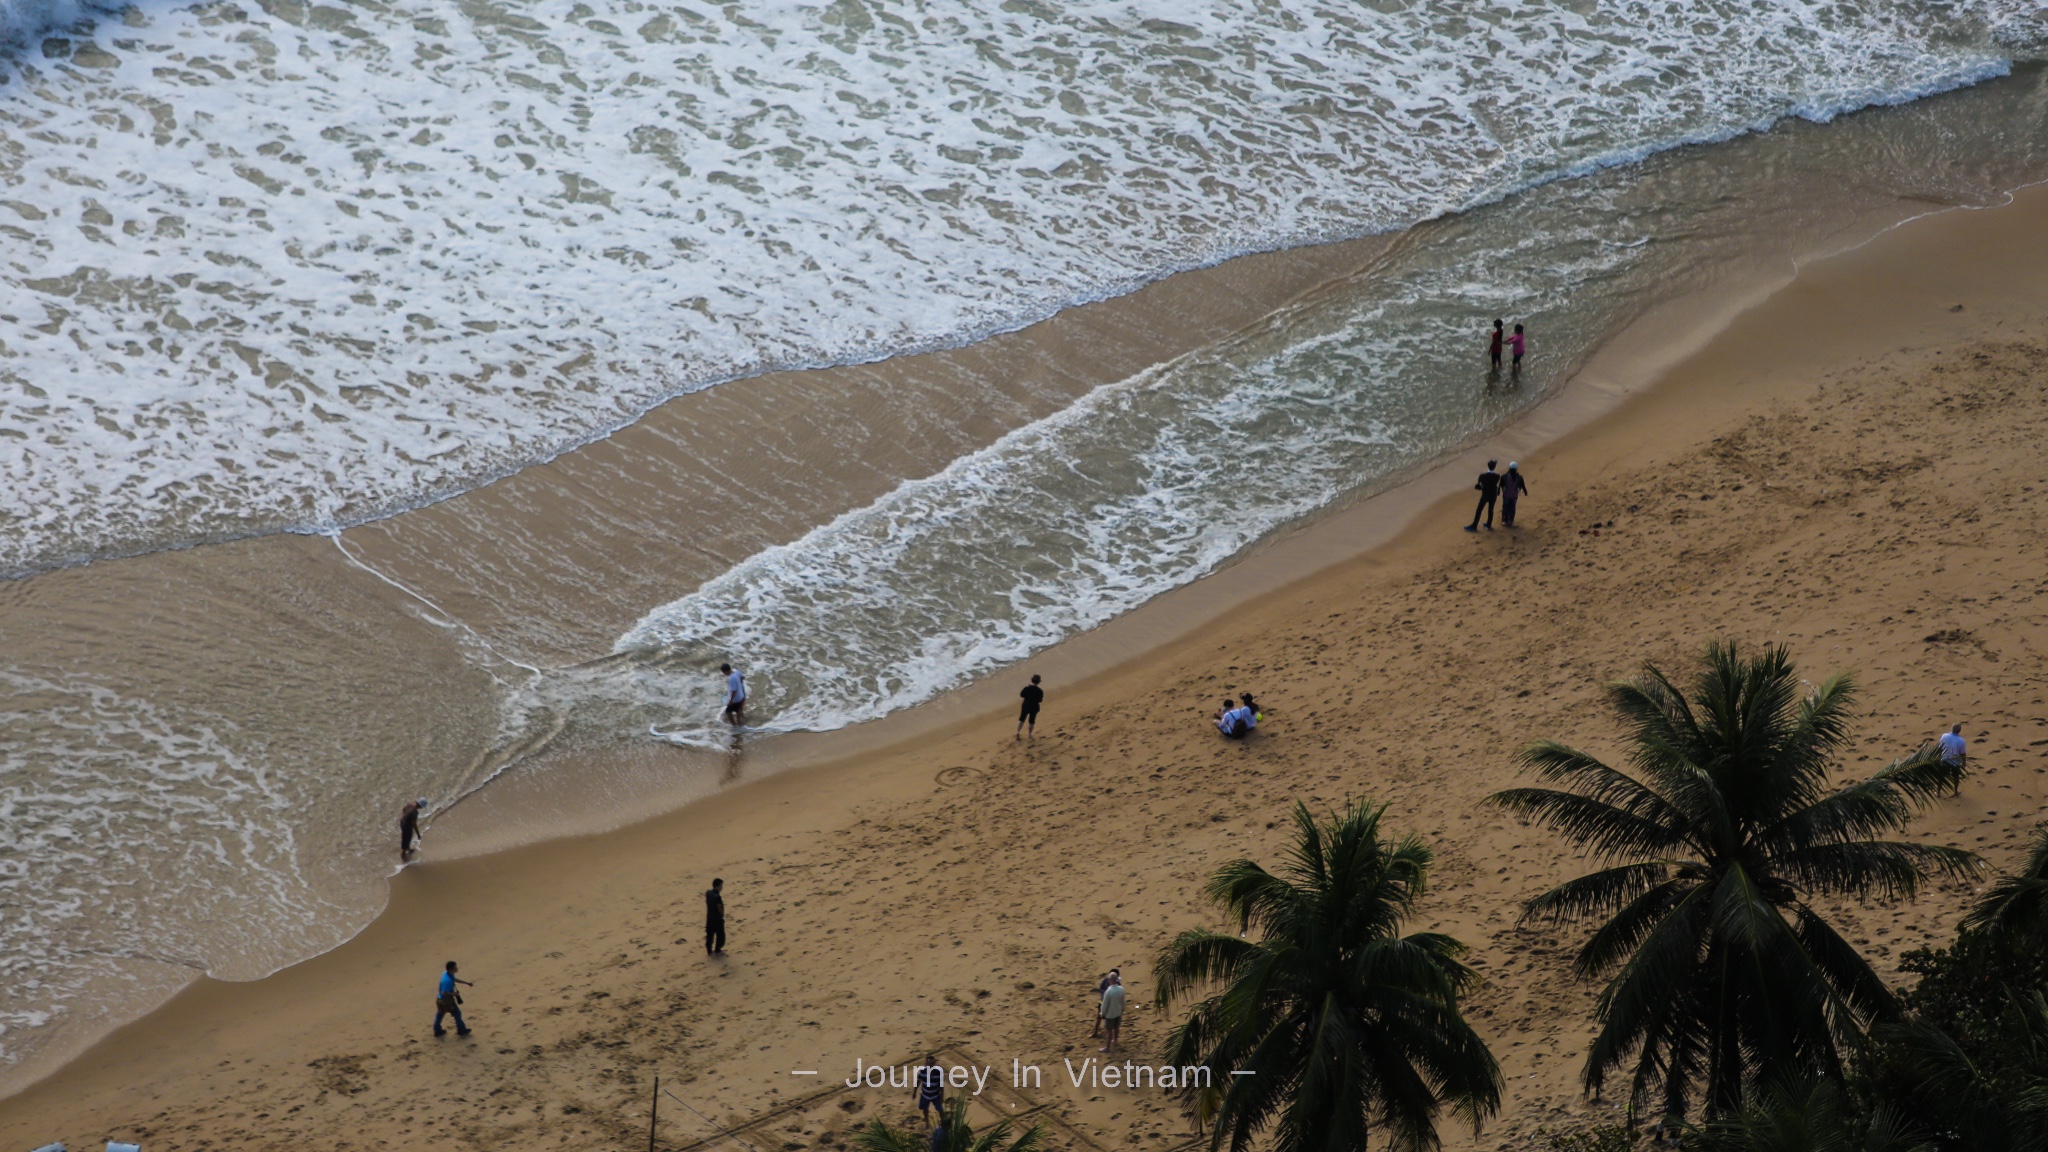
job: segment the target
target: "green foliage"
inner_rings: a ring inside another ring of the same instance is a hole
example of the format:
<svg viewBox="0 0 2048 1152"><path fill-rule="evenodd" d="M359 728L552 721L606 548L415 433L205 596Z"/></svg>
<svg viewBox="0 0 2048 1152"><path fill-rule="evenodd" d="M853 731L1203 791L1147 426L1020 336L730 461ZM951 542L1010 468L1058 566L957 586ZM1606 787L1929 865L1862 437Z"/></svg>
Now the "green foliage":
<svg viewBox="0 0 2048 1152"><path fill-rule="evenodd" d="M1552 1134L1547 1139L1549 1152L1632 1152L1638 1145L1637 1137L1626 1125L1609 1124L1570 1133Z"/></svg>
<svg viewBox="0 0 2048 1152"><path fill-rule="evenodd" d="M1006 1119L980 1135L974 1133L967 1119L968 1097L956 1095L946 1099L942 1114L946 1137L937 1152L1039 1152L1043 1147L1047 1132L1042 1124L1035 1124L1011 1140L1012 1123ZM878 1119L853 1132L853 1146L863 1152L928 1152L932 1148L930 1134L912 1129L895 1129Z"/></svg>
<svg viewBox="0 0 2048 1152"><path fill-rule="evenodd" d="M2048 823L2037 826L2028 856L2019 870L2002 878L1973 909L1965 921L1965 927L2003 940L2015 947L2032 947L2039 949L2048 944Z"/></svg>
<svg viewBox="0 0 2048 1152"><path fill-rule="evenodd" d="M1190 1090L1184 1101L1191 1110L1213 1110L1212 1146L1241 1150L1256 1144L1273 1152L1347 1152L1368 1147L1368 1136L1399 1152L1437 1148L1436 1122L1444 1106L1475 1124L1498 1108L1502 1079L1491 1053L1459 1013L1458 1000L1479 979L1460 959L1466 948L1448 935L1398 932L1423 892L1432 853L1412 835L1392 844L1380 839L1383 808L1361 803L1321 824L1301 804L1295 807L1295 845L1277 875L1243 858L1225 865L1210 880L1206 893L1227 909L1245 935L1190 930L1169 943L1158 959L1155 998L1161 1008L1209 989L1166 1042L1166 1063L1209 1066L1221 1099Z"/></svg>
<svg viewBox="0 0 2048 1152"><path fill-rule="evenodd" d="M1806 691L1784 647L1770 647L1751 657L1729 643L1708 646L1684 689L1652 665L1607 693L1627 736L1627 771L1557 742L1538 742L1524 751L1522 762L1553 787L1499 792L1493 802L1550 826L1607 866L1530 899L1525 915L1596 924L1575 961L1582 977L1608 979L1598 1006L1600 1027L1583 1074L1587 1090L1599 1091L1610 1073L1633 1063L1629 1102L1642 1111L1681 1117L1702 1090L1709 1117L1732 1116L1774 1082L1789 1078L1842 1076L1844 1055L1871 1021L1895 1016L1899 1006L1868 964L1808 901L1814 895L1910 897L1929 875L1973 876L1980 864L1969 852L1877 837L1902 830L1919 809L1958 786L1964 769L1943 762L1934 745L1839 789L1830 777L1848 743L1852 683L1840 674Z"/></svg>
<svg viewBox="0 0 2048 1152"><path fill-rule="evenodd" d="M1916 1019L1950 1034L1975 1057L1996 1064L2008 1063L2014 1054L2001 1048L2001 1020L2014 992L2048 991L2048 952L1992 933L1965 928L1948 948L1912 950L1901 958L1901 970L1919 977L1914 986L1900 995L1902 1003Z"/></svg>
<svg viewBox="0 0 2048 1152"><path fill-rule="evenodd" d="M1972 910L1955 941L1946 948L1917 950L1902 957L1902 968L1920 978L1901 998L1911 1017L1877 1030L1862 1068L1867 1094L1901 1108L1930 1133L1937 1147L1958 1152L2048 1152L2048 983L2048 926L2043 923L2042 881L2048 874L2048 829L2042 829L2021 869L2001 879Z"/></svg>
<svg viewBox="0 0 2048 1152"><path fill-rule="evenodd" d="M1840 1082L1823 1080L1796 1086L1772 1088L1739 1112L1687 1133L1682 1146L1689 1152L1937 1152L1934 1147L1896 1111L1886 1106L1862 1108Z"/></svg>

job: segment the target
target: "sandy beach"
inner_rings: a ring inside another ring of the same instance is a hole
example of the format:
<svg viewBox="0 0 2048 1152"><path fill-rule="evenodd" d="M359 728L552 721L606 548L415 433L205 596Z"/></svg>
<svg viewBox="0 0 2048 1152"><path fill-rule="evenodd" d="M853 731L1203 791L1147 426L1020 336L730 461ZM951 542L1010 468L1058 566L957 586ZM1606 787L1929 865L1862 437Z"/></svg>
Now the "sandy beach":
<svg viewBox="0 0 2048 1152"><path fill-rule="evenodd" d="M1088 1058L1093 981L1112 964L1143 990L1153 954L1178 929L1220 923L1197 889L1227 859L1275 857L1294 801L1322 810L1367 795L1437 849L1439 864L1419 923L1468 942L1488 982L1468 1008L1510 1083L1502 1113L1479 1134L1445 1128L1451 1148L1540 1147L1536 1135L1612 1115L1575 1088L1594 995L1566 970L1573 935L1517 922L1518 902L1578 865L1558 840L1479 803L1516 779L1514 750L1542 736L1613 750L1598 687L1647 661L1680 662L1711 637L1788 644L1811 677L1850 668L1862 683L1857 771L1908 753L1952 720L1964 722L1976 766L1966 787L1915 826L1926 839L1973 848L2003 867L2048 800L2048 729L2036 663L2047 640L2039 534L2042 357L2048 356L2048 194L2036 188L2002 209L1934 214L1804 270L1675 362L1653 319L1623 334L1561 395L1491 441L1311 528L1332 544L1271 546L1230 571L1296 565L1237 603L1204 602L1201 583L1079 642L1106 645L1177 612L1183 634L1079 680L1052 676L1037 740L1011 740L1010 677L968 693L910 739L739 783L688 807L614 832L416 866L395 879L385 913L346 945L261 981L199 982L0 1106L0 1138L19 1146L137 1139L151 1152L206 1148L629 1148L645 1142L653 1077L669 1088L656 1144L678 1149L734 1129L755 1149L841 1146L852 1124L907 1114L908 1092L843 1088L859 1062L897 1064L937 1049L994 1068L1041 1065L1043 1086L983 1097L990 1112L1037 1110L1073 1148L1175 1148L1193 1133L1158 1092L1070 1085L1067 1066ZM1910 903L1845 907L1846 934L1891 975L1901 952L1946 938L1964 893L1935 890ZM1517 530L1466 535L1471 476L1490 454L1519 459L1533 486ZM470 1038L429 1036L433 979L451 957L469 980ZM1256 691L1269 717L1255 740L1227 744L1205 722L1218 696ZM731 941L725 958L703 955L701 890L724 877ZM1129 1060L1155 1055L1168 1018L1143 1004L1126 1033ZM1287 558L1339 556L1369 522L1385 541L1332 564Z"/></svg>

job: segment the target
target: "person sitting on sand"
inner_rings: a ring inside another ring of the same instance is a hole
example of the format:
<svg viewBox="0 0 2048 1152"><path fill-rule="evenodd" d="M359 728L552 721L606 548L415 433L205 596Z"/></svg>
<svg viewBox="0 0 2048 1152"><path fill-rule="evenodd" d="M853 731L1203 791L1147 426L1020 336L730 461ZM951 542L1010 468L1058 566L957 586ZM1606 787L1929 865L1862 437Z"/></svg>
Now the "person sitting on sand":
<svg viewBox="0 0 2048 1152"><path fill-rule="evenodd" d="M1212 719L1219 731L1228 738L1242 738L1250 732L1255 723L1253 711L1244 707L1236 700L1226 697L1221 707Z"/></svg>
<svg viewBox="0 0 2048 1152"><path fill-rule="evenodd" d="M1255 729L1263 719L1263 714L1252 694L1246 692L1239 695L1244 710L1248 715L1248 721L1249 727Z"/></svg>

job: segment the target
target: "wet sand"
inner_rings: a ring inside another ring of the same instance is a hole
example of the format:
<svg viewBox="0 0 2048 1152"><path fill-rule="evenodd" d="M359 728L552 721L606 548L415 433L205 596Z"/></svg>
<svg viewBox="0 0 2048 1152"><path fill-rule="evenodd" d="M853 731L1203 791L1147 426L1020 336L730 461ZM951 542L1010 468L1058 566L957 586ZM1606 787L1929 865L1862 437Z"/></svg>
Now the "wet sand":
<svg viewBox="0 0 2048 1152"><path fill-rule="evenodd" d="M1811 673L1854 668L1864 684L1858 771L1908 751L1952 719L1966 722L1978 769L1918 830L2008 865L2048 795L2036 660L2045 641L2036 502L2047 288L2048 194L2035 189L2007 208L1929 217L1804 272L1673 367L1654 317L1614 342L1559 399L1489 444L1255 555L1230 573L1286 572L1200 630L1078 681L1053 674L1038 741L1015 744L1002 683L910 743L791 770L617 832L414 867L394 882L387 912L346 946L251 984L203 980L0 1107L0 1136L21 1145L139 1137L152 1151L223 1146L540 1148L644 1140L649 1081L656 1072L701 1114L731 1127L870 1061L899 1061L945 1042L1004 1067L1012 1057L1047 1068L1043 1098L1083 1137L1104 1148L1175 1147L1188 1129L1154 1094L1067 1090L1061 1060L1087 1054L1088 990L1111 963L1144 987L1147 960L1176 929L1218 921L1196 896L1201 877L1233 855L1270 859L1283 847L1287 806L1372 795L1439 850L1437 880L1419 923L1466 939L1490 980L1470 1009L1510 1076L1509 1105L1474 1146L1491 1147L1599 1112L1574 1090L1593 994L1566 973L1571 934L1516 925L1516 902L1577 865L1556 839L1477 804L1513 779L1512 750L1539 735L1613 749L1597 685L1646 659L1679 660L1711 636L1790 643ZM1912 903L1844 908L1848 934L1888 971L1899 953L1946 935L1963 892L1933 892ZM1519 456L1534 485L1518 532L1465 535L1470 471L1487 451ZM863 1091L788 1113L756 1133L795 1146L832 1146L859 1119L904 1113L905 1096ZM429 1038L433 976L452 956L474 980L469 1040ZM1225 745L1203 722L1222 690L1258 691L1270 718L1256 741ZM1087 641L1112 645L1198 607L1232 573L1163 599ZM700 951L701 891L712 874L726 877L731 950L713 961ZM714 1134L694 1113L671 1106L659 1133L665 1148ZM1141 1007L1126 1036L1134 1055L1157 1050L1165 1018ZM1337 564L1367 524L1392 538ZM1604 394L1613 410L1574 422L1570 406Z"/></svg>

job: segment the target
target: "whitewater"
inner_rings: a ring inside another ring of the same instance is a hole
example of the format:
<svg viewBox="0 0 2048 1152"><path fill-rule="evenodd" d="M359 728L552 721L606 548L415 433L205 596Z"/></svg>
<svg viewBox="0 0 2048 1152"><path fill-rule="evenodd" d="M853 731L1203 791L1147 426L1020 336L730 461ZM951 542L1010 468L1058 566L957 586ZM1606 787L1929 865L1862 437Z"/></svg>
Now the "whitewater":
<svg viewBox="0 0 2048 1152"><path fill-rule="evenodd" d="M330 531L457 493L612 431L668 396L770 368L852 361L961 342L1233 254L1388 230L1672 145L1944 90L2002 73L2040 31L2039 9L2007 2L1414 4L925 2L309 4L278 1L131 7L81 24L26 33L0 73L0 573L276 530ZM15 7L9 20L47 20L54 12Z"/></svg>

